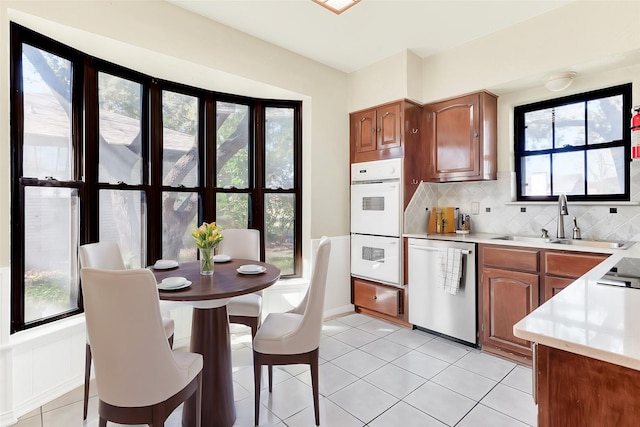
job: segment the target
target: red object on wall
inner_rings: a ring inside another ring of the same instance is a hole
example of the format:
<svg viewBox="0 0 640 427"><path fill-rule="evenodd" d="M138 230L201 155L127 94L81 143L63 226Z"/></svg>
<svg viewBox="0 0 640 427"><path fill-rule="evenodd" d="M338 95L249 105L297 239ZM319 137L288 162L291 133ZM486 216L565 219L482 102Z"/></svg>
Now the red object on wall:
<svg viewBox="0 0 640 427"><path fill-rule="evenodd" d="M631 144L632 158L635 159L640 158L640 106L637 106L632 109L634 114L632 118L631 125Z"/></svg>

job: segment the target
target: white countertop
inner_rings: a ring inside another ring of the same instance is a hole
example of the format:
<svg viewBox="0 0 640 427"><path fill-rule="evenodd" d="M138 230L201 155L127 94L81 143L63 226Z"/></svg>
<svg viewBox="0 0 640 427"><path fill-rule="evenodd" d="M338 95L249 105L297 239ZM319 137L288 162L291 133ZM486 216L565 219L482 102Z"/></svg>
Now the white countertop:
<svg viewBox="0 0 640 427"><path fill-rule="evenodd" d="M514 333L517 337L548 346L634 369L640 370L640 290L598 284L595 282L623 257L640 258L640 249L635 245L627 250L617 252L580 278L514 325Z"/></svg>
<svg viewBox="0 0 640 427"><path fill-rule="evenodd" d="M459 240L480 243L488 243L512 246L539 247L563 250L611 253L611 256L514 325L514 333L517 337L548 346L634 369L640 370L640 289L631 289L597 284L596 281L623 257L640 258L640 243L625 250L584 248L570 247L554 244L535 244L527 242L504 241L491 239L501 234L440 235L406 234L403 237L425 238L441 240Z"/></svg>

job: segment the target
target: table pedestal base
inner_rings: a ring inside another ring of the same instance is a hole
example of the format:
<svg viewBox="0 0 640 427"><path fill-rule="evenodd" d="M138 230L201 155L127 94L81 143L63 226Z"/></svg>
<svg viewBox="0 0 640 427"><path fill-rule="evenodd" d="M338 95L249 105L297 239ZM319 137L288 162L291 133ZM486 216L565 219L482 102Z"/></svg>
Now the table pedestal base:
<svg viewBox="0 0 640 427"><path fill-rule="evenodd" d="M234 400L231 352L228 317L226 306L208 309L193 308L191 339L191 352L203 354L202 405L202 427L230 427L234 424L236 417ZM194 410L188 400L183 409L183 426L195 426Z"/></svg>

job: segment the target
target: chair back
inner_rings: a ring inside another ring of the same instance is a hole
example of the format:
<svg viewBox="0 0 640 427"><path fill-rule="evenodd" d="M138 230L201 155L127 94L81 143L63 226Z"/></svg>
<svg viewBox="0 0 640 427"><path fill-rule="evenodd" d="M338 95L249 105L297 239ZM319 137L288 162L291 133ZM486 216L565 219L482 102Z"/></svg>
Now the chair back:
<svg viewBox="0 0 640 427"><path fill-rule="evenodd" d="M321 335L327 281L328 267L331 249L331 241L328 237L323 236L319 244L309 287L303 299L297 307L290 311L290 313L303 314L303 319L295 335L303 336L309 348L309 351L319 346Z"/></svg>
<svg viewBox="0 0 640 427"><path fill-rule="evenodd" d="M227 229L223 231L224 239L218 244L218 253L228 255L232 258L248 259L251 260L260 261L260 231L253 229Z"/></svg>
<svg viewBox="0 0 640 427"><path fill-rule="evenodd" d="M159 307L159 300L156 280L152 272L146 269L120 270L85 268L81 268L81 275L87 328L91 339L91 350L95 365L96 382L100 399L112 405L126 407L151 405L171 397L176 390L186 386L193 376L177 365L166 338Z"/></svg>
<svg viewBox="0 0 640 427"><path fill-rule="evenodd" d="M105 242L100 242L81 245L79 249L79 259L81 267L86 267L113 270L123 270L126 268L124 263L118 243L114 241L103 241Z"/></svg>

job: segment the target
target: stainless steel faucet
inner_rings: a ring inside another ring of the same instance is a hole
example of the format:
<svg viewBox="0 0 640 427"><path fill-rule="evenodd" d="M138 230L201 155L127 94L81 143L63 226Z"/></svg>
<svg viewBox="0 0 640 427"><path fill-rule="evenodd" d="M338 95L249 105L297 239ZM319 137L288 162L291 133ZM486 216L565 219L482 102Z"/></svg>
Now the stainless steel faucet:
<svg viewBox="0 0 640 427"><path fill-rule="evenodd" d="M557 227L557 231L556 238L565 238L564 225L564 221L562 217L568 215L567 200L565 194L560 194L558 201L558 212Z"/></svg>

